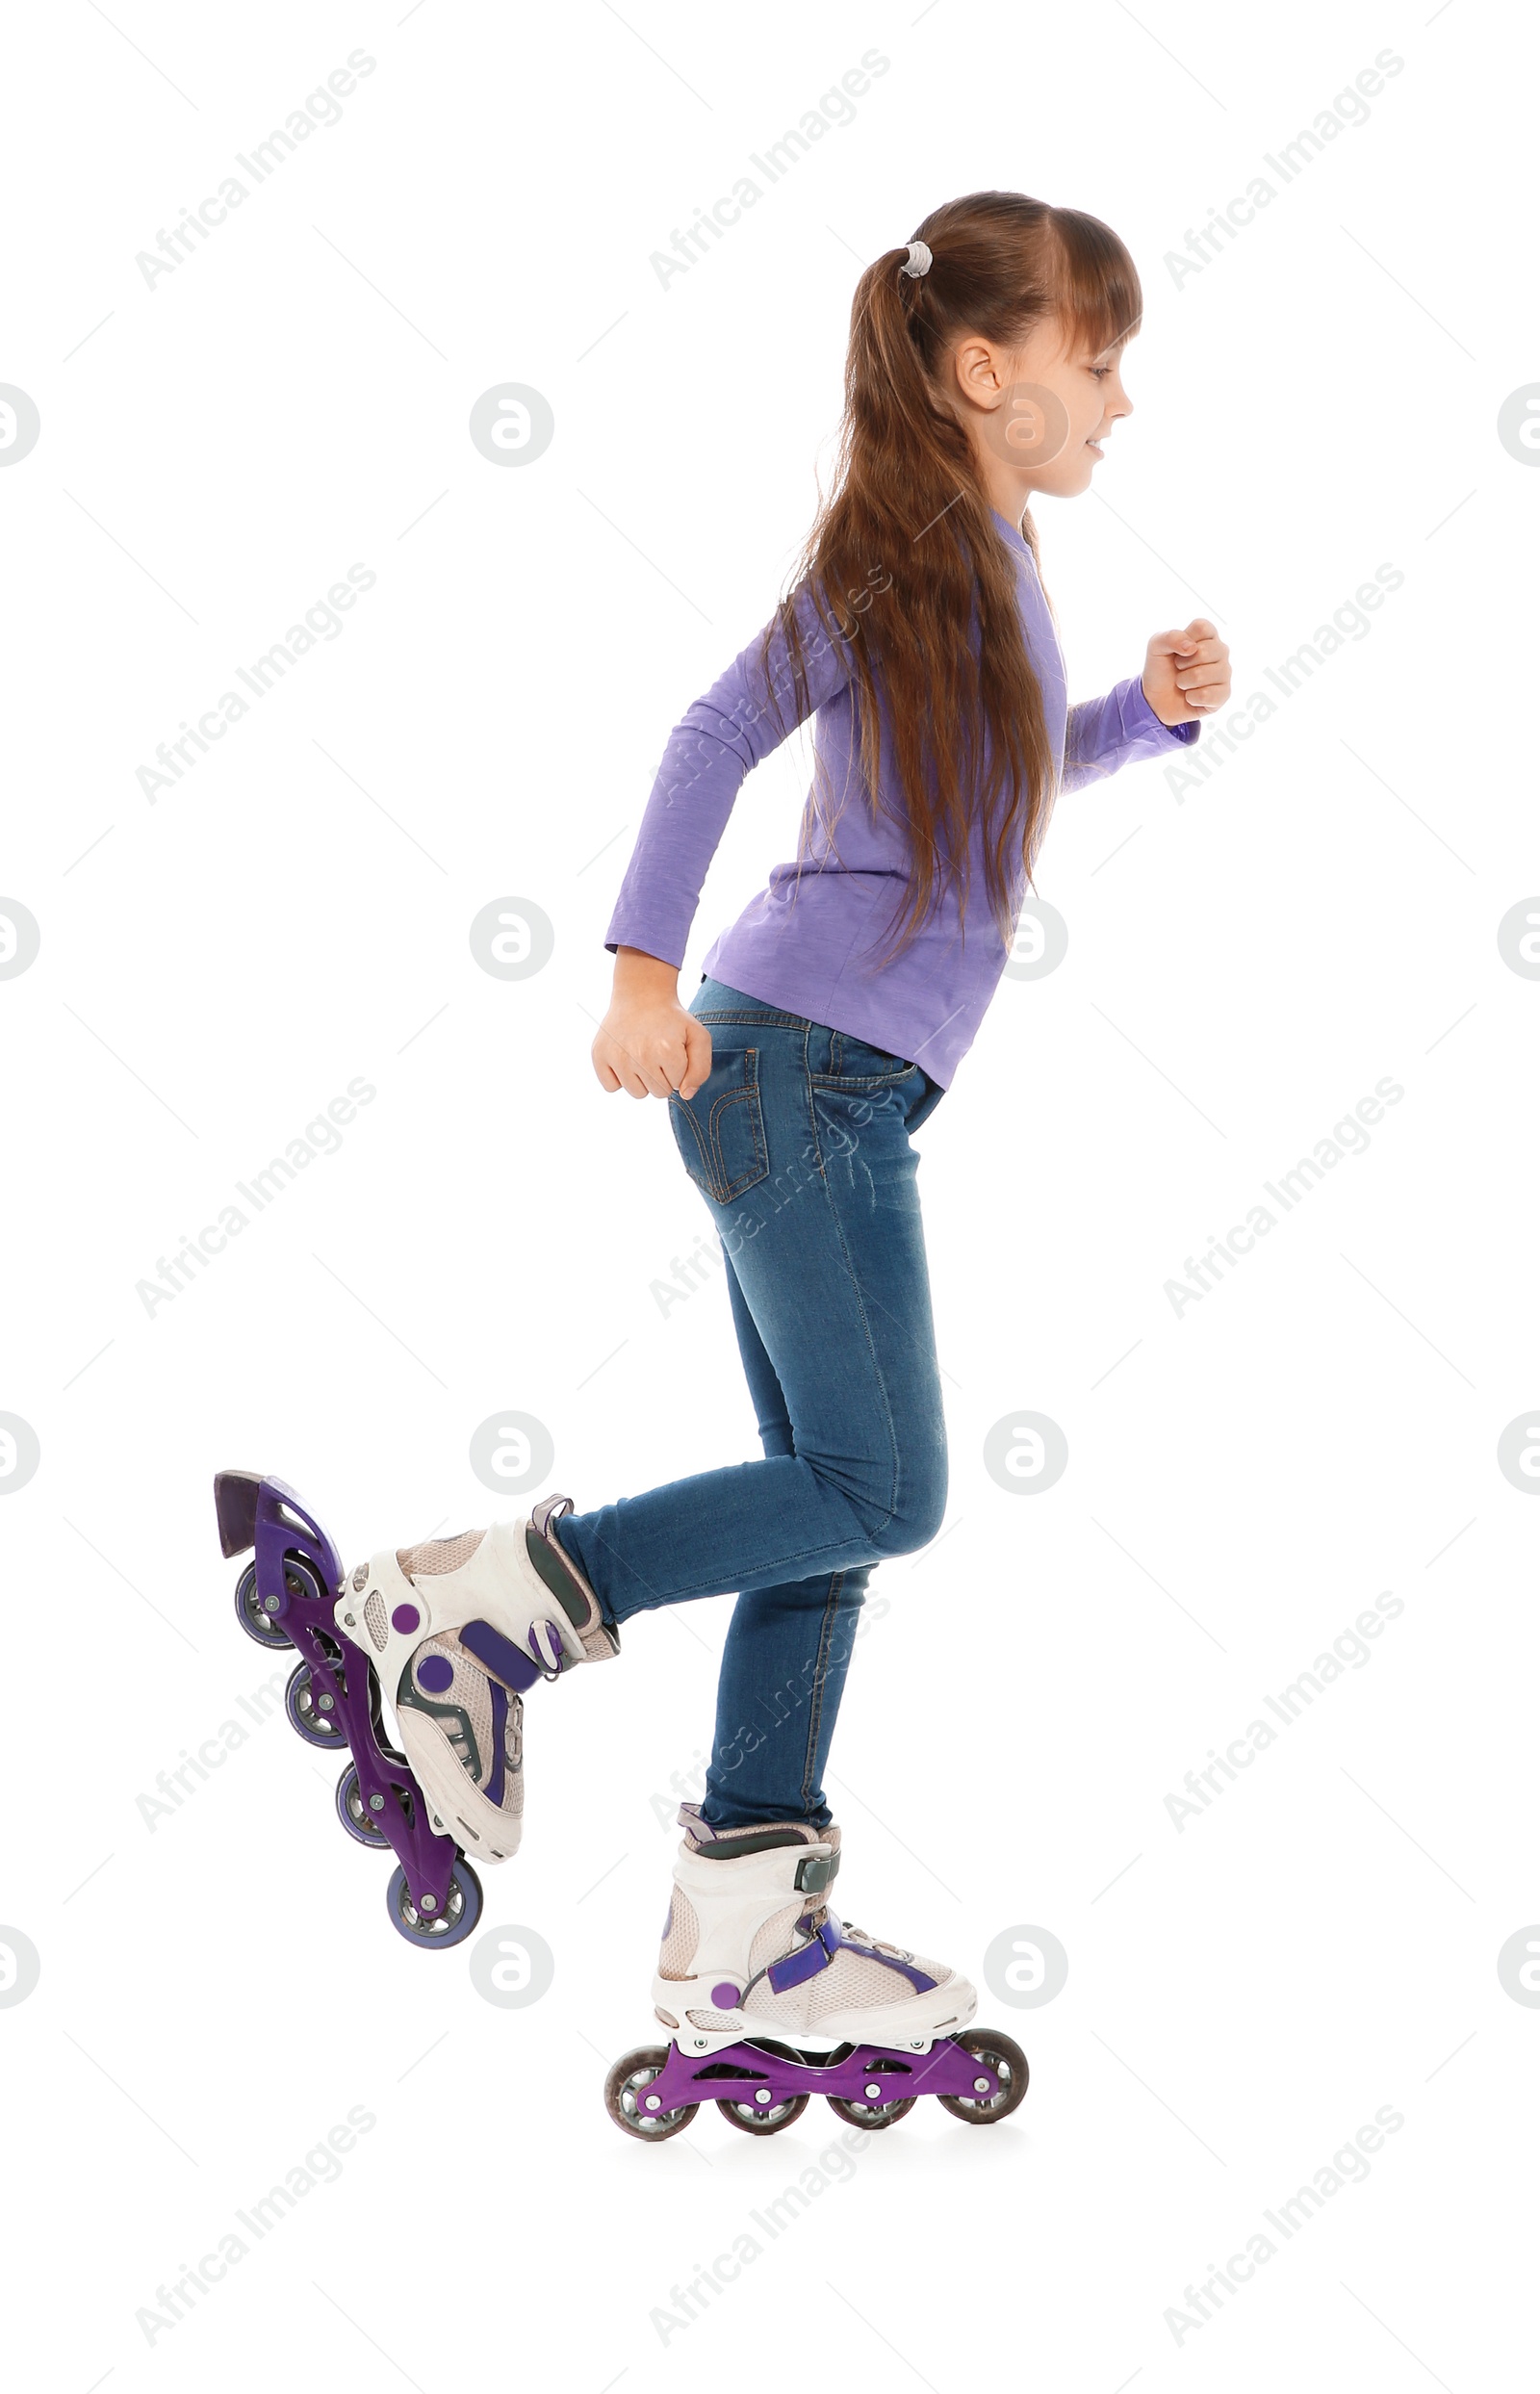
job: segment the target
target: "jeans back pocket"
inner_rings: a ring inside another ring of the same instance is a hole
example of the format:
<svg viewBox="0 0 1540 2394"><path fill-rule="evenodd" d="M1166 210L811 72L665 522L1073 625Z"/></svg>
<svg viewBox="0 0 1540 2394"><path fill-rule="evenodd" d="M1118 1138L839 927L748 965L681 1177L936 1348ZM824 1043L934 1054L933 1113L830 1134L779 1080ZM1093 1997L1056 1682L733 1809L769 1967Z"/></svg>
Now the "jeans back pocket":
<svg viewBox="0 0 1540 2394"><path fill-rule="evenodd" d="M769 1169L757 1075L758 1051L754 1048L714 1048L709 1073L691 1100L672 1093L668 1102L677 1143L687 1172L711 1201L727 1204L767 1175Z"/></svg>

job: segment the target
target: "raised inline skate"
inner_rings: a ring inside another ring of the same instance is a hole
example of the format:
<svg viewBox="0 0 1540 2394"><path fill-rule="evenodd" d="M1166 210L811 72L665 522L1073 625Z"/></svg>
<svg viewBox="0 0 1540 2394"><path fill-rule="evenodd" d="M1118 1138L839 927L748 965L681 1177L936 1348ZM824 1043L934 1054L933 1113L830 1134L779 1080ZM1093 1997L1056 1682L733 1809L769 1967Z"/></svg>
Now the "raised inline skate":
<svg viewBox="0 0 1540 2394"><path fill-rule="evenodd" d="M618 1653L618 1632L604 1624L596 1594L555 1535L554 1522L573 1507L568 1497L549 1496L524 1520L375 1555L348 1574L329 1534L283 1480L229 1470L215 1479L221 1550L228 1558L254 1550L234 1592L238 1621L256 1643L298 1651L285 1695L286 1716L307 1743L347 1756L335 1795L339 1819L355 1841L397 1856L387 1898L392 1925L413 1944L445 1950L469 1937L481 1915L482 1892L473 1862L504 1860L519 1847L523 1811L523 1695L537 1681Z"/></svg>
<svg viewBox="0 0 1540 2394"><path fill-rule="evenodd" d="M671 2045L640 2047L613 2065L603 2094L610 2116L627 2134L658 2143L685 2129L703 2101L713 2101L734 2127L764 2136L786 2128L821 2095L844 2122L865 2130L886 2129L931 2093L958 2119L982 2125L1008 2118L1028 2090L1028 2065L1018 2046L999 2032L971 2029L976 1991L960 1973L844 1924L826 1898L840 1863L840 1830L793 1824L714 1831L687 1802L678 1815L684 1829L653 1994L656 2018L674 2033Z"/></svg>

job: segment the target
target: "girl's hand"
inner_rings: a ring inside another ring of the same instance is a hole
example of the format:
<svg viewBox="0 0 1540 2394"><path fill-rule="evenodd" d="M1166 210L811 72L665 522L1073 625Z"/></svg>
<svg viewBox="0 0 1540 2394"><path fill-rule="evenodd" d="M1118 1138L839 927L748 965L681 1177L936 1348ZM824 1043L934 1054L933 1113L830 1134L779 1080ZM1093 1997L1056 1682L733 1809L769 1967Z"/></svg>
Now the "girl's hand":
<svg viewBox="0 0 1540 2394"><path fill-rule="evenodd" d="M675 1000L617 997L613 1000L593 1043L590 1056L602 1087L609 1094L621 1090L639 1099L651 1094L665 1099L676 1090L689 1099L709 1074L711 1058L710 1032Z"/></svg>
<svg viewBox="0 0 1540 2394"><path fill-rule="evenodd" d="M1219 637L1215 625L1205 619L1195 619L1183 631L1168 631L1155 634L1148 643L1141 687L1152 710L1163 724L1173 726L1195 720L1226 704L1232 690L1228 645Z"/></svg>
<svg viewBox="0 0 1540 2394"><path fill-rule="evenodd" d="M712 1049L709 1030L678 1002L678 968L640 951L622 947L617 954L612 1000L591 1048L592 1063L603 1089L611 1094L621 1089L637 1099L652 1094L665 1099L676 1090L688 1100L709 1074Z"/></svg>

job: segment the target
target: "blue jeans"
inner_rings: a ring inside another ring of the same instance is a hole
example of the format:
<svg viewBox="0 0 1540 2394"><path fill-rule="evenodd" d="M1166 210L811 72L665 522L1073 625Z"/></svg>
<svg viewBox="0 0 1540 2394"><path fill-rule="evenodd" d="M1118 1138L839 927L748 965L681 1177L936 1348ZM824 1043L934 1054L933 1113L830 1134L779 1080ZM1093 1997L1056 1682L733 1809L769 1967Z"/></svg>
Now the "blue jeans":
<svg viewBox="0 0 1540 2394"><path fill-rule="evenodd" d="M874 1563L926 1546L940 1528L948 1488L945 1433L911 1134L944 1094L920 1066L705 978L689 1009L712 1033L712 1069L692 1099L669 1098L676 1143L720 1233L733 1322L765 1456L707 1471L560 1521L557 1533L583 1569L612 1625L655 1607L737 1591L720 1669L714 1741L703 1812L713 1826L831 1819L821 1782L859 1616Z"/></svg>

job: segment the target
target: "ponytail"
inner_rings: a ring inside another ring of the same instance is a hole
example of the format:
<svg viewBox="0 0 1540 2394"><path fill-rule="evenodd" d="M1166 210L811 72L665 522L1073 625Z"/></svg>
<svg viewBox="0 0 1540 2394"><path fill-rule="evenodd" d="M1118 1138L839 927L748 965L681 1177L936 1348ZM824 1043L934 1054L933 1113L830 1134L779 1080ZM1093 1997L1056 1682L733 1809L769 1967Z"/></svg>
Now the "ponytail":
<svg viewBox="0 0 1540 2394"><path fill-rule="evenodd" d="M973 823L984 821L987 898L1007 945L1023 871L1029 877L1052 804L1054 762L1040 686L1021 634L1014 556L1002 539L964 425L941 397L947 355L967 332L1014 348L1045 315L1064 315L1096 353L1138 324L1139 279L1121 243L1095 219L1014 193L987 193L948 203L924 219L912 243L886 251L862 274L854 296L836 470L765 641L784 640L802 715L807 711L807 678L797 602L805 591L823 630L851 655L867 800L876 811L886 720L911 843L911 866L894 955L909 944L955 880L965 919ZM1036 560L1037 536L1028 517L1021 528Z"/></svg>

